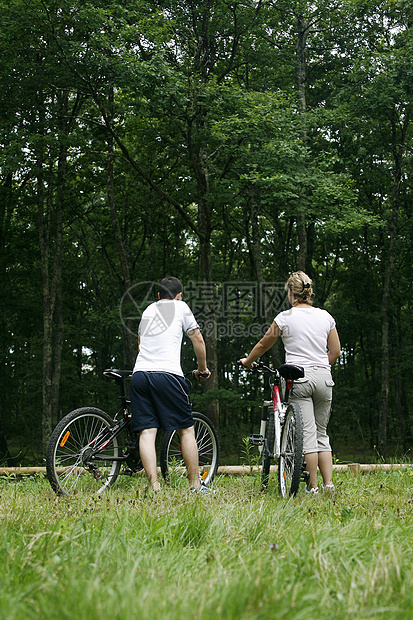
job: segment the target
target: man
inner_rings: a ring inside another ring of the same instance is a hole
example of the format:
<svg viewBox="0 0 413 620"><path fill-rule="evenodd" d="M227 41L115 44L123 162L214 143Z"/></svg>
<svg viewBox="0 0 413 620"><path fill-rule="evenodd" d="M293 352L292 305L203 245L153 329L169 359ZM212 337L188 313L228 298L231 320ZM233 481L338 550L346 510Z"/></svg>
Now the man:
<svg viewBox="0 0 413 620"><path fill-rule="evenodd" d="M198 365L195 375L196 380L207 380L211 374L206 365L206 347L198 325L189 307L182 299L183 290L182 283L176 277L165 277L159 285L158 301L153 303L143 312L139 328L139 351L134 368L131 385L131 406L132 418L131 427L133 432L139 433L139 449L143 467L153 490L158 491L160 486L157 476L155 441L158 428L165 430L176 430L180 438L182 453L186 465L190 487L196 492L207 491L206 486L200 484L199 476L198 453L194 430L191 405L189 399L188 386L184 378L180 362L182 338L185 332L192 342Z"/></svg>

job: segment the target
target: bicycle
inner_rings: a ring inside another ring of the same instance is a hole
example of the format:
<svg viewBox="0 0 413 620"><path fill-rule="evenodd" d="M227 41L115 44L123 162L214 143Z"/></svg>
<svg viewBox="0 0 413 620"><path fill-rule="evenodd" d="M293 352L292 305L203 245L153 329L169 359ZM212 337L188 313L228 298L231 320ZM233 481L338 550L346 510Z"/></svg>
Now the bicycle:
<svg viewBox="0 0 413 620"><path fill-rule="evenodd" d="M52 488L58 495L68 495L91 490L100 495L114 484L121 471L121 466L127 466L123 473L131 474L143 468L139 464L139 455L130 428L131 415L130 410L130 400L126 397L124 380L133 374L130 370L107 369L102 374L114 380L120 389L121 406L113 418L101 409L93 407L85 407L74 410L66 415L57 425L51 435L46 452L46 473ZM211 421L201 413L193 412L195 433L199 454L200 478L206 484L211 483L218 469L219 453L219 445L217 433ZM183 477L185 469L176 431L166 431L163 437L160 453L160 462L162 474L167 481L171 478L171 472L178 471Z"/></svg>
<svg viewBox="0 0 413 620"><path fill-rule="evenodd" d="M266 490L268 485L271 461L278 458L278 481L280 496L285 497L296 495L301 481L307 482L310 474L305 470L306 466L303 456L303 425L301 411L297 404L289 402L289 397L294 381L304 376L304 369L299 366L284 364L274 371L262 362L253 363L253 372L266 372L275 376L272 382L272 401L264 401L261 418L260 434L249 436L249 444L257 446L262 457L262 491ZM280 389L281 377L285 380L284 398L282 400Z"/></svg>

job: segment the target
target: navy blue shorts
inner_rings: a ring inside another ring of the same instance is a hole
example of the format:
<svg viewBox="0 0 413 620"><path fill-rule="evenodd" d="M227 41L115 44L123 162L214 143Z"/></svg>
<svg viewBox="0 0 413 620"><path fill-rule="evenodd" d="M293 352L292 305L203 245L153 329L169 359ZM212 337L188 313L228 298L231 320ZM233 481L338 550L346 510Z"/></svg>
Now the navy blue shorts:
<svg viewBox="0 0 413 620"><path fill-rule="evenodd" d="M131 430L135 432L150 428L161 428L165 430L175 430L194 426L191 405L189 399L189 386L183 377L167 373L137 371L133 373L131 384L131 411L132 415Z"/></svg>

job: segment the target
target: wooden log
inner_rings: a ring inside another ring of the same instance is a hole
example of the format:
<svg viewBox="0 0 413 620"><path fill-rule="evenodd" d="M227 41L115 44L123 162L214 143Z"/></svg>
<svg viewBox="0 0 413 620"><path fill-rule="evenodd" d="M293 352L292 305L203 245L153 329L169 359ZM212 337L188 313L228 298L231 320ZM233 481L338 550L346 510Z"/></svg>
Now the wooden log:
<svg viewBox="0 0 413 620"><path fill-rule="evenodd" d="M350 470L353 474L366 473L380 471L392 471L412 467L411 465L405 464L386 464L382 463L374 464L367 464L352 463L348 464L333 464L333 471L343 471ZM240 465L236 466L218 466L217 475L247 475L253 473L261 472L261 466L255 466ZM17 475L21 476L28 475L33 475L37 473L46 473L46 467L0 467L0 475ZM269 469L273 472L277 471L277 465L272 465ZM203 468L202 471L207 471L207 468Z"/></svg>
<svg viewBox="0 0 413 620"><path fill-rule="evenodd" d="M218 469L217 474L228 475L247 475L252 473L261 471L261 466L219 466ZM278 467L274 465L270 467L270 471L277 471Z"/></svg>
<svg viewBox="0 0 413 620"><path fill-rule="evenodd" d="M389 471L398 470L404 468L408 468L413 466L406 464L385 464L381 463L375 464L369 464L352 463L348 464L333 464L333 470L338 472L350 470L354 474L381 471ZM219 466L217 474L230 475L246 475L252 473L261 471L261 466ZM277 471L277 466L273 465L270 469L272 471Z"/></svg>
<svg viewBox="0 0 413 620"><path fill-rule="evenodd" d="M0 470L0 475L13 475L11 474L20 475L32 475L38 473L46 473L46 467L2 467Z"/></svg>
<svg viewBox="0 0 413 620"><path fill-rule="evenodd" d="M376 464L359 464L359 471L363 473L367 472L386 471L397 471L401 469L412 467L411 465L407 464L389 464L380 463Z"/></svg>

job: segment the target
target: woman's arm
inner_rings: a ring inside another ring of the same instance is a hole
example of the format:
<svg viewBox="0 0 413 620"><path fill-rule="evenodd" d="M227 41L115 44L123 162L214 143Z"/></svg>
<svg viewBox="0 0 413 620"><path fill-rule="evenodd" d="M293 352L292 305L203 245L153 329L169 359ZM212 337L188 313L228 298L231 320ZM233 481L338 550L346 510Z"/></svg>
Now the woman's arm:
<svg viewBox="0 0 413 620"><path fill-rule="evenodd" d="M341 347L339 338L338 333L336 328L333 328L329 333L327 341L328 353L328 357L330 365L333 365L336 360L340 357L341 351Z"/></svg>
<svg viewBox="0 0 413 620"><path fill-rule="evenodd" d="M242 364L248 368L251 368L253 362L260 357L273 346L282 332L274 320L271 325L268 329L266 333L263 337L254 347L250 353L247 357L240 360Z"/></svg>

